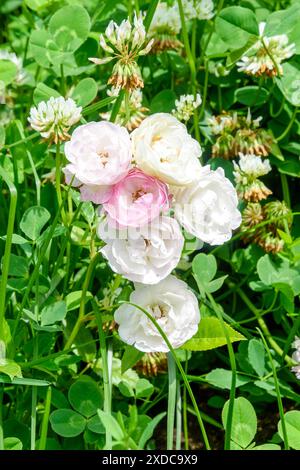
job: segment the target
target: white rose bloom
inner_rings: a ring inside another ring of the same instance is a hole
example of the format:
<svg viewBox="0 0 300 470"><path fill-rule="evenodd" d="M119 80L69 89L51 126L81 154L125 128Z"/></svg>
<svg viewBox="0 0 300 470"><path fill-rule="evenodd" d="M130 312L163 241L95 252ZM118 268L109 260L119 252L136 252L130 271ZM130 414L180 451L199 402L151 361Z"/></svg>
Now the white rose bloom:
<svg viewBox="0 0 300 470"><path fill-rule="evenodd" d="M225 177L223 169L219 168L215 171L211 170L209 166L205 166L198 172L197 179L194 183L186 188L174 188L175 202L174 206L175 216L187 231L194 235L201 240L212 245L220 245L229 240L232 235L232 230L238 228L241 222L241 215L237 208L238 202L236 191L230 181Z"/></svg>
<svg viewBox="0 0 300 470"><path fill-rule="evenodd" d="M82 184L81 191L84 200L91 200L96 203L100 203L105 202L106 196L109 192L110 186L121 180L127 173L129 169L131 161L131 144L128 131L124 127L105 121L99 122L92 122L77 127L73 133L70 141L65 144L65 155L69 163L64 170L69 181L75 175L76 185Z"/></svg>
<svg viewBox="0 0 300 470"><path fill-rule="evenodd" d="M198 142L188 134L186 126L169 113L156 113L146 118L137 129L134 130L131 135L133 146L133 153L137 166L147 174L154 176L166 183L172 184L176 186L184 186L190 184L195 178L195 174L201 167L198 157L201 157L201 148Z"/></svg>
<svg viewBox="0 0 300 470"><path fill-rule="evenodd" d="M197 299L193 292L189 289L186 283L171 275L156 285L148 286L137 285L130 297L130 302L139 306L150 313L165 333L173 348L179 348L197 332L200 316L199 308ZM117 310L114 317L119 326L119 335L124 342L131 345L144 352L168 352L169 348L155 326L141 310L131 305L123 304Z"/></svg>
<svg viewBox="0 0 300 470"><path fill-rule="evenodd" d="M97 232L99 237L107 243L105 247L101 249L101 253L107 258L112 269L132 281L147 284L155 284L168 276L177 265L180 259L184 243L184 239L179 225L175 219L167 216L160 216L154 220L148 225L137 228L130 228L122 230L113 229L106 220L100 221Z"/></svg>

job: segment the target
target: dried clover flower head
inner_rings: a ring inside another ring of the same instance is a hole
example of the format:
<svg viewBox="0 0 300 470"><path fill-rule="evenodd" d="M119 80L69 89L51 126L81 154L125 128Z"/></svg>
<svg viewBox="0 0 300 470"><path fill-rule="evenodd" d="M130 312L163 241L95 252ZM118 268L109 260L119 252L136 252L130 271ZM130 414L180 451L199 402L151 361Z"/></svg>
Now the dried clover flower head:
<svg viewBox="0 0 300 470"><path fill-rule="evenodd" d="M277 201L273 201L262 206L258 203L248 203L242 214L243 223L242 221L241 231L247 232L243 236L244 242L254 242L263 248L266 252L277 253L283 250L284 246L284 241L280 236L278 229L284 230L286 225L290 228L292 221L292 215L290 210L284 202ZM255 227L265 221L264 225ZM250 231L250 233L248 229L254 229Z"/></svg>
<svg viewBox="0 0 300 470"><path fill-rule="evenodd" d="M237 61L238 71L243 72L249 75L273 77L277 75L283 75L283 70L281 64L283 61L293 56L296 53L295 44L290 44L287 35L283 34L269 37L264 35L265 23L263 22L259 24L260 34L260 38L248 52L247 55L243 56L240 61Z"/></svg>
<svg viewBox="0 0 300 470"><path fill-rule="evenodd" d="M180 100L175 100L175 104L176 108L172 110L172 113L178 120L187 122L191 117L194 113L195 109L196 109L201 105L202 101L200 94L198 93L195 98L194 95L181 95L179 99Z"/></svg>
<svg viewBox="0 0 300 470"><path fill-rule="evenodd" d="M212 132L217 138L212 150L212 156L227 159L233 158L239 155L239 153L267 156L270 150L273 139L267 131L259 127L262 117L253 119L249 109L247 116L239 116L236 112L230 113L225 112L218 116L213 116L207 120Z"/></svg>
<svg viewBox="0 0 300 470"><path fill-rule="evenodd" d="M113 60L117 60L108 83L116 87L131 90L137 88L142 88L144 85L140 70L136 61L139 56L148 54L153 44L153 40L146 41L146 31L143 22L142 15L137 16L135 13L133 24L128 20L123 20L121 24L117 25L114 21L111 20L104 33L100 35L100 47L110 55L104 59L94 58L88 59L97 64L104 64Z"/></svg>
<svg viewBox="0 0 300 470"><path fill-rule="evenodd" d="M81 112L82 108L77 106L75 102L70 98L66 100L62 97L55 98L51 97L47 102L43 101L38 104L37 107L31 107L30 114L28 120L32 128L40 133L42 137L55 142L68 140L70 137L68 133L70 127L79 121L81 117Z"/></svg>
<svg viewBox="0 0 300 470"><path fill-rule="evenodd" d="M150 377L156 376L161 373L167 373L167 357L165 353L145 353L141 359L136 365L135 368L138 372L145 376Z"/></svg>

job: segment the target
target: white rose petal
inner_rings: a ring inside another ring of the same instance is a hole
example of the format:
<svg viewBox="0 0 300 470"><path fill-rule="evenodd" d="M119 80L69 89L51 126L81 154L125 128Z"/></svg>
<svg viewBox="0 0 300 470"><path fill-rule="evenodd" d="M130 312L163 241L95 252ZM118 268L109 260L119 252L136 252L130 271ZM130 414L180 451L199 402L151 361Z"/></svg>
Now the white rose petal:
<svg viewBox="0 0 300 470"><path fill-rule="evenodd" d="M139 306L150 313L160 326L168 338L173 348L179 348L197 332L200 319L200 313L197 299L193 292L189 289L186 283L171 275L158 284L149 286L137 285L135 290L130 297L130 302ZM145 352L168 352L169 348L155 326L141 310L129 304L124 304L116 310L114 318L119 325L119 334L122 340L126 343L134 346L139 350Z"/></svg>
<svg viewBox="0 0 300 470"><path fill-rule="evenodd" d="M93 122L77 127L73 133L70 141L65 144L65 154L69 162L64 171L69 175L74 175L77 181L84 185L82 190L86 198L89 193L94 195L97 200L97 187L99 191L99 195L107 192L110 186L121 180L127 173L130 167L131 159L131 144L128 132L124 127L108 122L103 121L101 122Z"/></svg>
<svg viewBox="0 0 300 470"><path fill-rule="evenodd" d="M131 281L138 282L145 284L156 284L169 275L179 262L184 243L184 239L179 225L175 219L167 216L160 216L148 225L138 228L128 228L128 230L116 230L111 228L105 219L98 224L98 236L107 243L105 247L101 249L102 254L107 258L112 269L116 272L123 275Z"/></svg>
<svg viewBox="0 0 300 470"><path fill-rule="evenodd" d="M209 165L201 168L194 183L186 188L180 188L173 191L175 195L175 201L174 208L176 217L186 230L204 242L214 245L220 245L229 240L232 235L232 230L238 228L241 222L241 215L237 208L238 202L236 191L230 181L225 177L223 169L219 168L215 171L211 170Z"/></svg>
<svg viewBox="0 0 300 470"><path fill-rule="evenodd" d="M186 126L180 122L173 116L167 113L158 113L150 116L145 119L138 128L133 131L131 135L133 146L133 153L137 166L146 173L156 177L166 183L172 184L176 186L184 186L190 184L195 178L195 174L201 167L198 157L201 157L201 148L198 142L188 134Z"/></svg>

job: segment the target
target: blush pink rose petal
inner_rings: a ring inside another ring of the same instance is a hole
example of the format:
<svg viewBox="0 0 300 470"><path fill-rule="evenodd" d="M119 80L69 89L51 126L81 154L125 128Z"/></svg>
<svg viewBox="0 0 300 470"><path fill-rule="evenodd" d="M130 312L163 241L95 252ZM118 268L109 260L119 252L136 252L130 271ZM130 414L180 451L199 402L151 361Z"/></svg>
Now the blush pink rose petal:
<svg viewBox="0 0 300 470"><path fill-rule="evenodd" d="M167 185L156 178L145 174L140 170L135 168L130 170L126 176L113 187L112 195L108 201L103 206L109 217L110 222L122 227L139 227L145 225L158 216L161 212L169 209L169 197Z"/></svg>

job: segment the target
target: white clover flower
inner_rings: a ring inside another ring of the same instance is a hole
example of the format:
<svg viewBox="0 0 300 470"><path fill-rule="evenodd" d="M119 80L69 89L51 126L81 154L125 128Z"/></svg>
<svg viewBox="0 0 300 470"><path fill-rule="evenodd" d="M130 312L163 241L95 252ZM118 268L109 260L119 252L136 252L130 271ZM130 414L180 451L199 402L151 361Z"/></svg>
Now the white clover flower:
<svg viewBox="0 0 300 470"><path fill-rule="evenodd" d="M247 183L267 174L271 171L271 167L270 163L268 159L263 159L259 156L252 154L245 154L239 153L239 162L237 163L233 160L235 183L249 184Z"/></svg>
<svg viewBox="0 0 300 470"><path fill-rule="evenodd" d="M225 129L233 129L236 127L237 121L237 112L232 115L226 114L217 116L213 116L207 119L207 122L210 127L212 132L214 135L218 135L223 133Z"/></svg>
<svg viewBox="0 0 300 470"><path fill-rule="evenodd" d="M177 5L173 6L169 6L166 2L160 2L157 7L154 15L149 29L149 33L150 37L156 37L156 35L175 35L180 33L181 27L181 22L179 13Z"/></svg>
<svg viewBox="0 0 300 470"><path fill-rule="evenodd" d="M208 65L209 73L214 74L217 78L222 77L228 76L230 74L230 70L226 68L226 66L221 62L209 61Z"/></svg>
<svg viewBox="0 0 300 470"><path fill-rule="evenodd" d="M175 269L180 259L184 243L184 239L180 227L175 219L167 216L160 216L147 225L139 228L130 227L122 230L112 229L106 220L100 221L97 229L98 237L106 242L106 246L99 251L106 257L113 271L122 275L132 281L150 285L158 283L170 274L173 269Z"/></svg>
<svg viewBox="0 0 300 470"><path fill-rule="evenodd" d="M18 84L22 84L25 80L26 74L23 68L23 63L22 59L18 57L15 53L10 52L6 50L0 49L0 60L6 60L11 62L15 65L17 70L17 74L15 78L15 82Z"/></svg>
<svg viewBox="0 0 300 470"><path fill-rule="evenodd" d="M219 168L215 171L211 170L209 164L200 170L197 175L197 179L190 185L185 188L173 188L175 199L174 210L175 216L184 228L190 233L194 235L202 241L214 245L220 245L229 240L232 235L232 230L238 228L241 222L241 215L238 209L238 200L236 191L230 181L225 177L223 168Z"/></svg>
<svg viewBox="0 0 300 470"><path fill-rule="evenodd" d="M294 341L292 344L292 348L296 349L295 350L292 355L292 359L298 364L291 368L291 370L295 373L297 379L300 380L300 338L296 336Z"/></svg>
<svg viewBox="0 0 300 470"><path fill-rule="evenodd" d="M199 107L201 105L202 101L200 94L197 94L195 98L194 95L181 95L179 100L175 100L175 103L176 109L172 109L172 113L178 120L183 121L188 121L191 117L193 114L195 109Z"/></svg>
<svg viewBox="0 0 300 470"><path fill-rule="evenodd" d="M287 35L283 34L269 37L263 35L265 26L265 23L260 23L259 27L260 31L260 38L250 49L245 57L244 55L238 63L237 61L238 71L243 72L249 75L259 76L264 75L270 76L283 75L283 70L281 64L283 61L293 56L296 52L294 43L290 44Z"/></svg>
<svg viewBox="0 0 300 470"><path fill-rule="evenodd" d="M90 200L99 204L105 202L109 197L112 186L123 178L127 173L130 167L132 153L131 152L131 144L128 132L124 127L105 121L99 122L92 122L77 127L73 133L70 141L65 144L65 154L69 163L64 170L65 175L68 183L75 177L72 186L80 186L81 195L83 200Z"/></svg>
<svg viewBox="0 0 300 470"><path fill-rule="evenodd" d="M188 20L196 19L203 20L207 20L211 19L214 15L214 4L212 0L182 0L182 4L184 12L185 18Z"/></svg>
<svg viewBox="0 0 300 470"><path fill-rule="evenodd" d="M201 157L201 148L198 142L188 134L186 126L169 113L156 113L146 118L139 127L132 132L131 136L133 148L133 155L137 166L147 174L154 176L166 183L181 186L190 184L195 179L195 174L201 167L198 157Z"/></svg>
<svg viewBox="0 0 300 470"><path fill-rule="evenodd" d="M139 306L148 311L157 322L168 338L173 348L179 348L197 332L200 316L199 308L197 299L193 292L189 289L186 283L171 275L158 284L147 286L137 284L130 297L130 302ZM114 318L119 325L119 334L122 340L126 343L132 345L139 350L145 352L168 352L169 348L154 325L142 311L132 305L124 304L116 310Z"/></svg>
<svg viewBox="0 0 300 470"><path fill-rule="evenodd" d="M37 107L31 107L30 114L28 120L32 128L40 133L43 138L53 140L56 142L60 140L67 140L69 137L68 132L69 128L80 120L82 107L78 107L71 97L67 100L62 97L55 98L51 97L47 102L43 101L39 103Z"/></svg>
<svg viewBox="0 0 300 470"><path fill-rule="evenodd" d="M125 88L129 90L136 88L141 88L144 86L140 70L136 61L138 57L148 54L153 44L153 40L147 41L146 32L143 22L143 17L141 13L138 17L135 13L133 24L128 20L123 20L120 25L111 20L105 31L105 35L101 34L99 42L102 49L110 55L102 59L94 58L88 59L97 64L104 64L116 59L117 61L113 69L112 75L107 83L119 88Z"/></svg>

